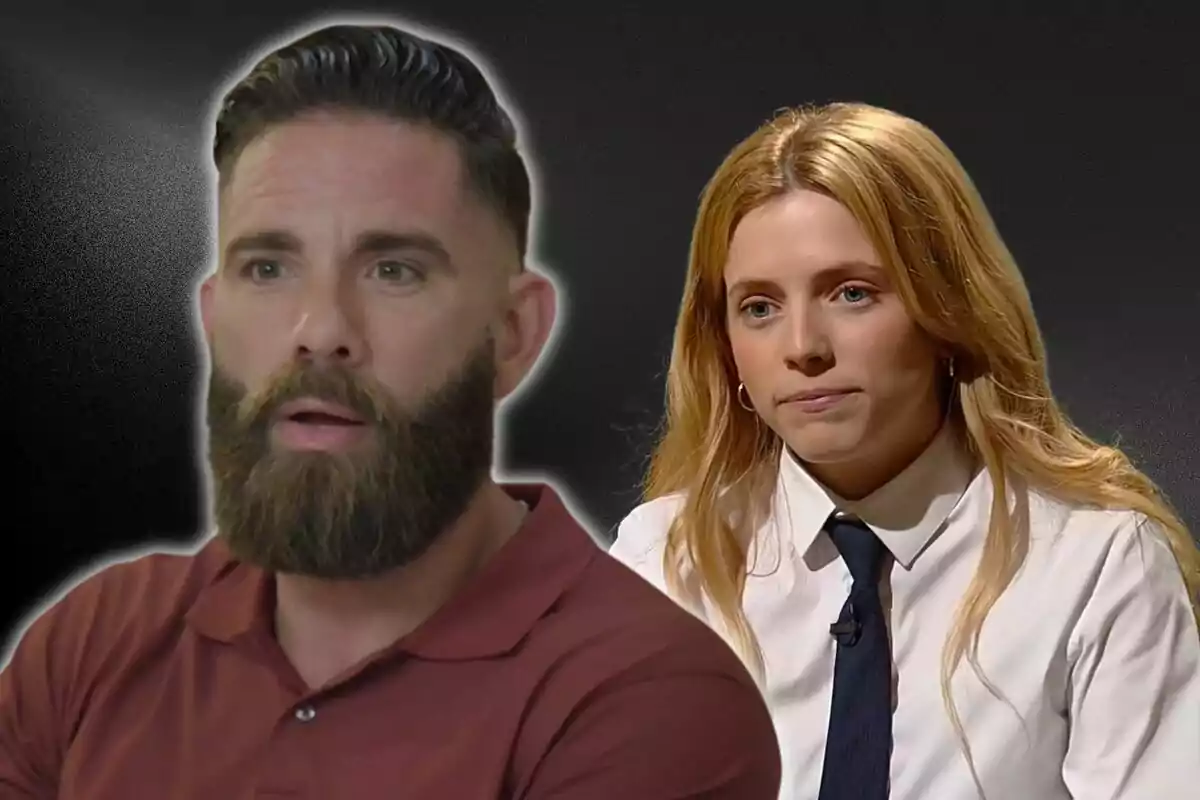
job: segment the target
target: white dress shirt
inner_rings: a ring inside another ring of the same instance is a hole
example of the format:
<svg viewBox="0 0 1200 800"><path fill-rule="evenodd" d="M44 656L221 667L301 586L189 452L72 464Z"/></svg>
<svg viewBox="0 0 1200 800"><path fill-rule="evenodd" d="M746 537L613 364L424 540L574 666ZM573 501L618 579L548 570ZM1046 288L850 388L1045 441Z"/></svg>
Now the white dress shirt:
<svg viewBox="0 0 1200 800"><path fill-rule="evenodd" d="M1023 567L989 614L980 639L979 663L1004 700L992 696L964 660L951 684L986 800L1197 800L1200 796L1200 639L1180 571L1164 538L1130 512L1077 507L1032 490L1013 488L1009 497L1028 497L1030 547ZM982 553L993 488L985 470L976 470L948 427L903 474L861 502L845 502L824 489L784 450L771 518L757 533L743 605L762 648L766 669L764 693L774 713L784 765L782 800L817 800L820 782L837 647L828 630L848 596L852 578L822 526L835 508L855 514L870 526L892 554L881 588L890 623L895 679L891 800L965 800L980 796L943 703L939 664L954 614ZM666 531L681 502L673 495L640 505L621 523L611 553L666 593L661 559ZM694 613L713 619L708 606Z"/></svg>

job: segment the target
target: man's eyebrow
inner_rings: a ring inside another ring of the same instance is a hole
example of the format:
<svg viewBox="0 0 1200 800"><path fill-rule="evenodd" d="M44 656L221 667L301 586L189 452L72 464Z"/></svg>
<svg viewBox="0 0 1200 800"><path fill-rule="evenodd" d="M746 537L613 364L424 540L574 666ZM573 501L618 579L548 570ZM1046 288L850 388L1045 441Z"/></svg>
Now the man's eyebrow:
<svg viewBox="0 0 1200 800"><path fill-rule="evenodd" d="M301 250L302 246L298 238L284 231L270 230L255 232L239 236L235 238L227 244L224 253L227 260L237 255L248 252L263 251L296 253Z"/></svg>
<svg viewBox="0 0 1200 800"><path fill-rule="evenodd" d="M438 237L422 231L397 232L377 230L364 232L357 238L354 249L355 255L368 255L405 250L418 250L423 251L448 265L451 261L448 249Z"/></svg>
<svg viewBox="0 0 1200 800"><path fill-rule="evenodd" d="M406 250L421 250L448 265L451 261L448 249L437 236L421 231L400 232L380 230L365 231L356 238L353 252L355 256L369 255ZM304 247L298 237L285 231L277 230L267 230L250 233L236 237L225 248L225 260L232 260L235 256L249 252L300 253Z"/></svg>

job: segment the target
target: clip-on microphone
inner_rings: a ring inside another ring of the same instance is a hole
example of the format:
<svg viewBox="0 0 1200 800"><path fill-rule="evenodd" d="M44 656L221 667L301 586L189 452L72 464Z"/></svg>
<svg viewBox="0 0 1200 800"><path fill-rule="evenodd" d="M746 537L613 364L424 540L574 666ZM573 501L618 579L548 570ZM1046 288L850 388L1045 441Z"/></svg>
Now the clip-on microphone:
<svg viewBox="0 0 1200 800"><path fill-rule="evenodd" d="M853 647L860 639L863 627L857 616L853 602L848 600L839 619L830 625L830 634L840 646Z"/></svg>

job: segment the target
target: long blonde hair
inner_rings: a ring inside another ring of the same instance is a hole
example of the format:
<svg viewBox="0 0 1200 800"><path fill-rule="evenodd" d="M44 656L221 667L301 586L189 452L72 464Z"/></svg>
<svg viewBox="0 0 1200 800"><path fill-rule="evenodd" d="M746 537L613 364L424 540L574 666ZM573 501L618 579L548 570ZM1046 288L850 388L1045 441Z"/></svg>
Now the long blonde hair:
<svg viewBox="0 0 1200 800"><path fill-rule="evenodd" d="M663 561L669 588L677 597L708 600L735 646L761 672L762 654L741 605L754 532L768 513L782 445L773 431L737 402L737 379L728 338L723 273L733 232L745 213L796 188L816 190L836 199L853 214L884 261L912 319L953 353L955 391L950 413L995 489L981 561L957 612L943 652L942 691L951 720L971 755L948 687L964 655L983 682L977 654L982 623L1023 562L1029 538L1006 501L1010 475L1070 502L1139 512L1165 534L1181 569L1200 624L1200 553L1181 520L1153 484L1120 450L1094 442L1069 421L1050 392L1044 347L1024 281L971 180L947 146L926 126L893 112L863 104L839 104L783 111L744 140L728 155L704 190L695 224L687 276L667 378L667 413L647 479L646 500L677 493L684 502L670 529Z"/></svg>

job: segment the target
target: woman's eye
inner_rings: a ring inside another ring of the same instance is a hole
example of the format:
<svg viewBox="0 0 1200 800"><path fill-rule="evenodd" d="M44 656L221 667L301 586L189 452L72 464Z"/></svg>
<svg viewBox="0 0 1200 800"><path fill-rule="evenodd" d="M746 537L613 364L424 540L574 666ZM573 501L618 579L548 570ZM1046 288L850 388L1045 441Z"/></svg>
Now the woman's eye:
<svg viewBox="0 0 1200 800"><path fill-rule="evenodd" d="M839 296L848 303L854 304L858 304L872 297L872 292L864 286L846 286L839 290Z"/></svg>
<svg viewBox="0 0 1200 800"><path fill-rule="evenodd" d="M745 303L742 307L743 313L755 319L761 319L769 315L771 310L770 304L765 301L758 300Z"/></svg>

